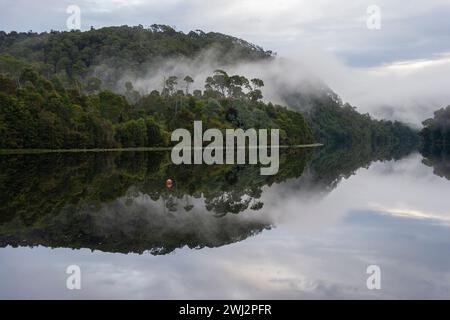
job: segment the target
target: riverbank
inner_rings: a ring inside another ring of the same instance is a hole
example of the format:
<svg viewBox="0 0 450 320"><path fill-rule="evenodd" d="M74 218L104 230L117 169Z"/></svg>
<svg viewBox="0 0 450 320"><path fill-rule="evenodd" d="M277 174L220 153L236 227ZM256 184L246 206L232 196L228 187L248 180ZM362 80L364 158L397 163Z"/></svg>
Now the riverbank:
<svg viewBox="0 0 450 320"><path fill-rule="evenodd" d="M17 154L32 154L55 153L74 153L97 152L139 152L162 151L170 151L174 147L139 147L135 148L103 148L81 149L0 149L0 155ZM317 143L312 144L296 145L284 145L278 147L280 148L312 148L321 147L325 144Z"/></svg>

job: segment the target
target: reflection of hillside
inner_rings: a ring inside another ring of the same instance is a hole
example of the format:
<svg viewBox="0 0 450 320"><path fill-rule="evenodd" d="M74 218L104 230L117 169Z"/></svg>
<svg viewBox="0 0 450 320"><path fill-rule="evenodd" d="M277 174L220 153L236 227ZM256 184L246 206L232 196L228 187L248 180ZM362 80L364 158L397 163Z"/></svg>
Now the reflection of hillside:
<svg viewBox="0 0 450 320"><path fill-rule="evenodd" d="M438 176L441 177L445 178L450 181L450 152L449 154L441 153L434 154L430 153L423 153L424 158L422 162L426 165L433 168L433 173Z"/></svg>
<svg viewBox="0 0 450 320"><path fill-rule="evenodd" d="M346 179L355 174L356 171L361 168L368 168L374 161L381 161L398 160L415 150L415 146L395 146L389 145L373 147L369 145L354 145L349 147L341 146L333 146L317 149L303 177L304 180L309 179L309 185L319 190L331 190L337 187L337 186L342 179ZM302 182L306 185L306 181Z"/></svg>
<svg viewBox="0 0 450 320"><path fill-rule="evenodd" d="M169 253L175 249L187 246L191 248L216 247L240 241L271 227L270 223L258 218L238 215L229 215L219 218L201 210L192 210L188 212L182 206L177 212L169 212L165 206L169 199L155 201L143 194L133 195L131 191L127 196L98 206L83 201L75 205L66 205L57 216L48 215L32 225L23 225L16 219L11 222L0 227L0 246L32 246L41 245L49 247L84 248L109 252L133 253L142 253L146 251L156 255ZM193 203L202 202L197 199L191 199Z"/></svg>
<svg viewBox="0 0 450 320"><path fill-rule="evenodd" d="M283 183L280 190L286 194L295 193L299 195L304 191L326 193L336 187L341 180L354 174L357 169L369 166L372 161L397 159L411 151L398 149L357 147L350 148L318 148L315 152L298 149L282 149L280 156L280 170L276 176L261 176L258 166L230 165L210 166L202 165L176 166L171 163L167 152L140 152L18 155L2 156L0 166L0 246L29 246L42 245L50 247L84 248L123 253L148 251L153 254L164 254L185 246L191 248L216 247L242 240L271 227L270 212L257 212L265 210L262 195L263 189L276 183ZM174 185L170 190L164 185L167 178L174 180Z"/></svg>
<svg viewBox="0 0 450 320"><path fill-rule="evenodd" d="M132 152L116 153L52 154L3 156L0 165L0 192L2 204L0 211L0 245L43 245L53 247L88 248L114 252L142 252L146 250L156 254L165 253L186 245L192 248L201 247L214 247L238 241L270 227L270 223L259 218L257 214L252 219L227 213L239 213L245 210L259 210L264 206L260 199L263 187L301 176L311 153L296 149L282 150L280 157L280 172L274 176L261 176L258 166L176 166L171 164L168 153L136 153ZM168 189L164 183L167 178L174 180L174 188Z"/></svg>

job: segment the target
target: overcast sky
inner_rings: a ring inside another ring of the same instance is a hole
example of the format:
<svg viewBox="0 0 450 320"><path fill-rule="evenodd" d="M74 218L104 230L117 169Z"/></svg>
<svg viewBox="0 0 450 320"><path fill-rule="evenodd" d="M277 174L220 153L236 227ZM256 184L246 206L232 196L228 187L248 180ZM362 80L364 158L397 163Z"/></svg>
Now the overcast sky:
<svg viewBox="0 0 450 320"><path fill-rule="evenodd" d="M82 29L122 24L148 26L154 23L174 25L178 30L187 31L201 29L205 31L217 31L242 38L284 55L307 46L320 48L334 54L345 63L354 66L373 66L402 60L423 59L432 59L450 51L450 0L414 0L410 1L390 0L362 0L358 1L328 0L193 0L189 1L173 0L74 0L70 1L62 0L1 0L0 29L6 31L26 31L65 30L67 17L66 8L72 4L79 5L82 14L81 25ZM381 10L381 30L369 30L366 25L367 9L370 5L377 5Z"/></svg>

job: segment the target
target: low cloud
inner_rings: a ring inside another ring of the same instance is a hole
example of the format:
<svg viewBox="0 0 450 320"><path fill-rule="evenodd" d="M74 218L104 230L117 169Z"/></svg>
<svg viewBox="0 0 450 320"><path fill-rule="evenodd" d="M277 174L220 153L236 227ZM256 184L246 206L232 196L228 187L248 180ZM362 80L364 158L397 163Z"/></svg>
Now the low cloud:
<svg viewBox="0 0 450 320"><path fill-rule="evenodd" d="M437 56L433 59L405 61L370 68L350 67L333 55L316 48L308 48L294 53L290 56L276 58L271 60L224 65L219 63L218 52L213 49L206 50L193 59L180 58L154 62L138 75L130 71L124 73L117 83L117 90L123 90L126 81L131 81L141 93L148 93L152 90L162 90L164 77L174 75L179 77L179 89L184 89L183 79L186 74L192 76L195 81L190 90L203 89L206 77L212 74L215 69L222 68L230 74L240 74L250 78L260 78L266 83L263 92L265 100L295 108L299 108L284 98L290 94L301 94L307 96L313 94L326 94L332 90L340 96L343 101L357 107L358 112L368 113L377 118L402 121L418 127L423 120L432 116L435 110L450 104L450 91L446 90L450 85L450 55ZM108 67L100 66L97 70L97 75L107 74ZM300 108L309 107L304 105Z"/></svg>

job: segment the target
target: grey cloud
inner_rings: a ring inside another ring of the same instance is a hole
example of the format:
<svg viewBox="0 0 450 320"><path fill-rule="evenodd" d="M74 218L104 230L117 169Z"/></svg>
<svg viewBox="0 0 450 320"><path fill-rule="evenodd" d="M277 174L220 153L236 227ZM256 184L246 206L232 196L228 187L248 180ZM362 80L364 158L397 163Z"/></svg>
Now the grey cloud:
<svg viewBox="0 0 450 320"><path fill-rule="evenodd" d="M450 51L450 23L447 18L450 10L450 5L445 0L419 1L412 1L407 4L402 1L377 1L382 11L382 31L368 31L365 24L366 10L372 1L364 1L356 4L348 1L282 1L278 2L249 0L245 1L180 1L176 0L164 1L128 1L116 0L112 1L94 0L63 1L47 0L38 2L29 0L4 0L0 16L0 29L26 31L30 30L41 31L53 29L64 30L67 17L65 10L68 5L73 4L79 5L82 11L82 28L129 24L129 25L161 23L172 25L183 31L199 29L228 33L248 40L285 55L293 50L312 45L323 49L336 55L351 65L372 65L399 60L428 57L432 55Z"/></svg>

